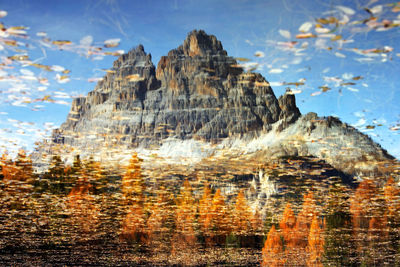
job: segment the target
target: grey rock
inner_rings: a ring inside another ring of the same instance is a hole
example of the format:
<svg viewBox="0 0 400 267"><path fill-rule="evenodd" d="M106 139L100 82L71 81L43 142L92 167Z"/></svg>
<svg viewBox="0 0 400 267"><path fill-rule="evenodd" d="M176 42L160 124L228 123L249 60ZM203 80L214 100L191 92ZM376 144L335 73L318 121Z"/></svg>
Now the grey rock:
<svg viewBox="0 0 400 267"><path fill-rule="evenodd" d="M115 61L111 70L86 97L74 99L71 110L66 122L53 134L53 142L84 147L93 145L93 138L107 145L124 144L130 147L147 146L160 143L165 138L189 139L194 138L214 142L235 134L243 134L252 131L267 129L282 117L288 117L294 103L289 101L290 107L280 106L268 82L259 74L244 72L235 59L229 56L215 36L196 30L189 33L184 43L161 58L156 71L151 61L151 55L145 53L144 48L140 45ZM286 114L281 115L282 107Z"/></svg>

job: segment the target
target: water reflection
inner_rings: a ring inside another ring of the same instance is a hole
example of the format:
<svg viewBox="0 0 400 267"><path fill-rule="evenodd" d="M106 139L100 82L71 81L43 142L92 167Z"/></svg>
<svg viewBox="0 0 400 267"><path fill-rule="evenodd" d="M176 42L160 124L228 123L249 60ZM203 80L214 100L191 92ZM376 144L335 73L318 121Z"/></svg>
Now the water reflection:
<svg viewBox="0 0 400 267"><path fill-rule="evenodd" d="M277 166L272 164L255 168L253 179L261 168L276 184L276 192L262 205L268 208L259 209L261 198L259 194L254 193L254 181L243 176L233 177L240 186L234 188L227 182L213 183L212 173L202 170L194 175L182 176L178 179L164 179L156 181L141 169L141 160L134 154L129 165L120 175L103 168L100 163L91 160L81 161L77 156L72 166L66 166L56 156L47 172L42 174L33 173L31 160L22 151L14 161L3 155L1 160L0 223L0 246L2 263L8 265L24 262L31 265L54 264L83 264L106 265L125 264L164 265L181 264L185 265L222 264L280 266L316 266L329 265L340 266L357 265L378 266L386 264L393 266L400 263L400 190L398 182L392 177L365 178L359 183L347 184L338 176L326 176L322 182L308 179L303 168L303 176L296 175L297 168L277 170ZM307 159L296 158L291 162L303 160L307 164Z"/></svg>

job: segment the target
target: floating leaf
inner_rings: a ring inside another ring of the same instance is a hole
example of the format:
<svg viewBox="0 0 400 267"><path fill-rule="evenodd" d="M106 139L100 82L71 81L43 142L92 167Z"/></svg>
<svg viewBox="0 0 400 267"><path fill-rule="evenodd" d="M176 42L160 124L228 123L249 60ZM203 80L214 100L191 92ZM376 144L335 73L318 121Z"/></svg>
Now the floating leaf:
<svg viewBox="0 0 400 267"><path fill-rule="evenodd" d="M314 38L317 37L317 36L311 33L305 33L301 34L297 34L296 37L298 39Z"/></svg>
<svg viewBox="0 0 400 267"><path fill-rule="evenodd" d="M334 17L330 17L326 18L318 18L316 21L321 24L327 25L328 24L336 24L338 23L338 19Z"/></svg>
<svg viewBox="0 0 400 267"><path fill-rule="evenodd" d="M118 51L110 52L104 52L104 55L120 56L123 54L124 54L124 50L116 50Z"/></svg>
<svg viewBox="0 0 400 267"><path fill-rule="evenodd" d="M331 88L327 86L323 85L325 86L319 86L319 88L323 91L321 92L326 92L330 90L331 90Z"/></svg>
<svg viewBox="0 0 400 267"><path fill-rule="evenodd" d="M381 5L377 5L373 7L368 10L373 14L381 13L383 10L383 6Z"/></svg>
<svg viewBox="0 0 400 267"><path fill-rule="evenodd" d="M331 41L335 41L343 39L342 38L342 36L340 35L336 35L335 37L331 38Z"/></svg>
<svg viewBox="0 0 400 267"><path fill-rule="evenodd" d="M109 39L105 41L104 42L104 47L109 48L115 47L119 45L120 41L120 39Z"/></svg>
<svg viewBox="0 0 400 267"><path fill-rule="evenodd" d="M322 34L329 33L331 30L327 28L319 27L315 29L316 33Z"/></svg>
<svg viewBox="0 0 400 267"><path fill-rule="evenodd" d="M359 92L359 90L355 88L347 87L348 90L354 92Z"/></svg>
<svg viewBox="0 0 400 267"><path fill-rule="evenodd" d="M72 43L71 41L65 40L56 40L52 42L52 44L61 46L64 45L71 45Z"/></svg>
<svg viewBox="0 0 400 267"><path fill-rule="evenodd" d="M41 64L35 63L31 63L30 65L38 68L43 69L47 71L52 71L52 68L49 66Z"/></svg>
<svg viewBox="0 0 400 267"><path fill-rule="evenodd" d="M47 35L47 33L45 32L38 32L35 34L39 37L46 37Z"/></svg>
<svg viewBox="0 0 400 267"><path fill-rule="evenodd" d="M13 40L5 40L3 41L6 45L13 46L18 46L18 45L17 41Z"/></svg>
<svg viewBox="0 0 400 267"><path fill-rule="evenodd" d="M16 55L8 57L8 59L14 60L17 61L22 61L29 60L29 57L26 55Z"/></svg>
<svg viewBox="0 0 400 267"><path fill-rule="evenodd" d="M344 86L354 85L357 83L349 82L344 82L346 83L342 83L339 85Z"/></svg>
<svg viewBox="0 0 400 267"><path fill-rule="evenodd" d="M279 33L280 35L288 39L292 38L291 37L291 36L290 32L286 30L281 30L280 28Z"/></svg>
<svg viewBox="0 0 400 267"><path fill-rule="evenodd" d="M3 10L0 10L0 18L2 18L6 16L7 16L8 12Z"/></svg>
<svg viewBox="0 0 400 267"><path fill-rule="evenodd" d="M299 27L299 31L301 32L305 32L303 33L310 31L310 30L312 27L312 23L310 22L306 22L304 23Z"/></svg>
<svg viewBox="0 0 400 267"><path fill-rule="evenodd" d="M54 71L58 72L62 72L66 69L63 67L58 65L54 65L50 68Z"/></svg>
<svg viewBox="0 0 400 267"><path fill-rule="evenodd" d="M337 52L335 52L335 56L342 58L345 58L346 56L344 54Z"/></svg>
<svg viewBox="0 0 400 267"><path fill-rule="evenodd" d="M359 80L364 78L361 76L356 76L351 79L355 80Z"/></svg>
<svg viewBox="0 0 400 267"><path fill-rule="evenodd" d="M321 94L321 91L319 91L311 93L311 96L316 96Z"/></svg>
<svg viewBox="0 0 400 267"><path fill-rule="evenodd" d="M276 69L271 69L269 72L269 73L274 74L278 74L283 72L283 70L282 69L274 68Z"/></svg>
<svg viewBox="0 0 400 267"><path fill-rule="evenodd" d="M348 7L339 5L340 6L337 6L335 7L344 13L348 15L354 15L355 13L356 12L352 9Z"/></svg>
<svg viewBox="0 0 400 267"><path fill-rule="evenodd" d="M260 51L256 51L254 55L257 57L264 58L262 57L266 57L265 56L264 52Z"/></svg>
<svg viewBox="0 0 400 267"><path fill-rule="evenodd" d="M89 77L88 82L98 82L104 79L100 77L92 77L94 78L90 78Z"/></svg>
<svg viewBox="0 0 400 267"><path fill-rule="evenodd" d="M246 62L250 61L250 59L242 57L238 57L235 59L242 62Z"/></svg>
<svg viewBox="0 0 400 267"><path fill-rule="evenodd" d="M293 85L297 87L300 86L302 86L306 83L302 82L290 82L288 83L282 83L285 85Z"/></svg>
<svg viewBox="0 0 400 267"><path fill-rule="evenodd" d="M373 129L376 127L373 125L368 125L367 124L366 129Z"/></svg>

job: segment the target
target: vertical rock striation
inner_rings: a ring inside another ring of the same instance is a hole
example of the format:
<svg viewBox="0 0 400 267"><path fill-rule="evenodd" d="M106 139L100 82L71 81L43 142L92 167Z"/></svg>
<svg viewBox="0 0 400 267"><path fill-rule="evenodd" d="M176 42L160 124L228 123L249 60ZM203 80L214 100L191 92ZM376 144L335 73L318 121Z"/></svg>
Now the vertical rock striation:
<svg viewBox="0 0 400 267"><path fill-rule="evenodd" d="M207 35L203 30L190 32L181 46L172 50L165 56L161 57L156 70L151 60L151 55L146 53L141 45L122 56L114 62L113 67L87 96L74 99L67 121L53 134L53 142L85 147L99 143L112 145L122 144L132 147L160 144L163 139L170 138L188 139L193 138L214 142L232 135L239 135L260 130L269 130L272 124L282 119L289 123L295 121L300 114L295 104L294 96L285 96L278 102L268 82L259 74L244 72L234 58L228 56L221 43L212 35Z"/></svg>

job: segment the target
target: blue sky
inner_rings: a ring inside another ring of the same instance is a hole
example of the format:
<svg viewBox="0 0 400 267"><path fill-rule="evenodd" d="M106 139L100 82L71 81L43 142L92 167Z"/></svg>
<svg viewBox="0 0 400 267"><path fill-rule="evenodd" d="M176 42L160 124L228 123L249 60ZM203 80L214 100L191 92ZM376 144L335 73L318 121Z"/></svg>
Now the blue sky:
<svg viewBox="0 0 400 267"><path fill-rule="evenodd" d="M296 93L297 103L302 113L313 111L323 116L334 115L369 135L391 153L400 158L400 93L399 87L400 55L399 38L400 11L389 1L256 1L177 0L171 1L71 1L43 1L16 0L12 1L0 1L0 19L5 29L0 37L0 92L0 151L5 148L12 150L20 146L31 149L35 140L40 139L54 127L58 126L66 119L72 97L85 94L94 88L96 82L88 82L102 77L117 57L101 53L125 51L141 43L153 57L153 63L157 65L159 58L182 43L188 32L194 29L204 29L207 33L216 35L230 56L248 58L250 62L242 62L250 66L256 66L271 84L277 96L281 95L289 85ZM104 48L104 42L111 39L119 39L110 42L119 46ZM53 71L35 67L32 63L49 66ZM52 41L67 40L72 44L58 45ZM294 82L305 83L298 86L284 84ZM28 55L28 59L14 60L19 57ZM97 47L103 47L100 53L96 52ZM27 28L11 28L23 25ZM16 46L9 42L16 41Z"/></svg>

